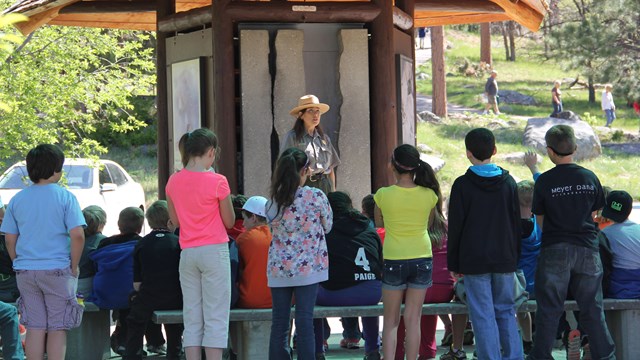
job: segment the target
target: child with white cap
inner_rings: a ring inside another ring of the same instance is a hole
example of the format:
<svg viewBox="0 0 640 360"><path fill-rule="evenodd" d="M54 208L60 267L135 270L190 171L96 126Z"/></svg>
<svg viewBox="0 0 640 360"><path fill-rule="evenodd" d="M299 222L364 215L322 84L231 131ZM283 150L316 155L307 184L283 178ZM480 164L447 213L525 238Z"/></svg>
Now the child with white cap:
<svg viewBox="0 0 640 360"><path fill-rule="evenodd" d="M272 304L271 299L271 292L267 285L267 278L266 273L268 253L272 237L271 233L266 221L265 206L268 200L261 196L253 196L246 201L242 208L242 216L244 220L243 225L246 231L239 235L236 242L239 249L240 259L240 269L242 276L238 285L239 293L238 308L271 308Z"/></svg>

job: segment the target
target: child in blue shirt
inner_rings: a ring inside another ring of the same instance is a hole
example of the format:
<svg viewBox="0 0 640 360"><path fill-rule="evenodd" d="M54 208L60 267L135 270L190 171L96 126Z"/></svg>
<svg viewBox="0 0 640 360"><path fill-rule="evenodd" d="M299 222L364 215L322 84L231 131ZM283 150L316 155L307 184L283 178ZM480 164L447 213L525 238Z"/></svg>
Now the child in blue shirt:
<svg viewBox="0 0 640 360"><path fill-rule="evenodd" d="M6 246L17 274L17 283L21 295L17 302L22 324L28 329L26 340L26 356L30 359L44 359L45 345L49 360L61 360L65 358L66 346L66 330L77 327L81 324L83 308L76 300L78 265L84 245L84 231L85 221L76 197L67 190L56 183L61 179L64 155L59 147L49 144L42 144L30 150L26 157L27 171L33 184L17 193L10 201L0 230L6 234Z"/></svg>

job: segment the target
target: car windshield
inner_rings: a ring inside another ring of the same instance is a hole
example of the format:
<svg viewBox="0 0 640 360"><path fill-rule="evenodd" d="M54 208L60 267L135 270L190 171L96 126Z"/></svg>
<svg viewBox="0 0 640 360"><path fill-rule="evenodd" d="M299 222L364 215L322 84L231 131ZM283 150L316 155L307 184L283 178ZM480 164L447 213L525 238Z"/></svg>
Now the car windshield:
<svg viewBox="0 0 640 360"><path fill-rule="evenodd" d="M93 181L93 172L91 167L84 165L63 165L63 180L61 180L61 184L66 184L67 187L71 189L86 189L91 188ZM29 179L27 170L25 165L23 165L14 167L0 179L0 189L22 189L27 187L32 184L31 180Z"/></svg>

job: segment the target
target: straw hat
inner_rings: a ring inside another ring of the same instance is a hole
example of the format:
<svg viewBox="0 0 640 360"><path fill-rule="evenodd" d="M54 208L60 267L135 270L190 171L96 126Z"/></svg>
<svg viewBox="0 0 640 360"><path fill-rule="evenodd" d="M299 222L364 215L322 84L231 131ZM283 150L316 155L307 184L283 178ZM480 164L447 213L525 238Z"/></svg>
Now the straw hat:
<svg viewBox="0 0 640 360"><path fill-rule="evenodd" d="M294 107L290 112L291 115L297 118L299 112L305 109L315 107L319 108L321 114L326 113L330 108L328 104L320 103L318 98L314 95L306 95L301 97L298 101L298 106Z"/></svg>

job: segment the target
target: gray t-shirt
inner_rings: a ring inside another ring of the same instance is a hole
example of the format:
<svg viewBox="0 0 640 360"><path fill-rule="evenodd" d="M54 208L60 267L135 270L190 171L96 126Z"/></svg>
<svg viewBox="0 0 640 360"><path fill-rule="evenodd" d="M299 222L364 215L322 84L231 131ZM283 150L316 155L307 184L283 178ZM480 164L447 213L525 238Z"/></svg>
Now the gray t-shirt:
<svg viewBox="0 0 640 360"><path fill-rule="evenodd" d="M640 269L640 225L630 220L620 223L615 223L607 227L602 230L609 240L613 256L612 264L614 268L627 269Z"/></svg>
<svg viewBox="0 0 640 360"><path fill-rule="evenodd" d="M291 129L285 136L281 144L280 154L289 147L295 147L305 152L309 158L310 162L310 168L313 174L327 174L331 172L333 168L337 167L341 162L336 151L327 135L321 136L314 130L313 137L306 132L300 141L297 141L295 131Z"/></svg>

